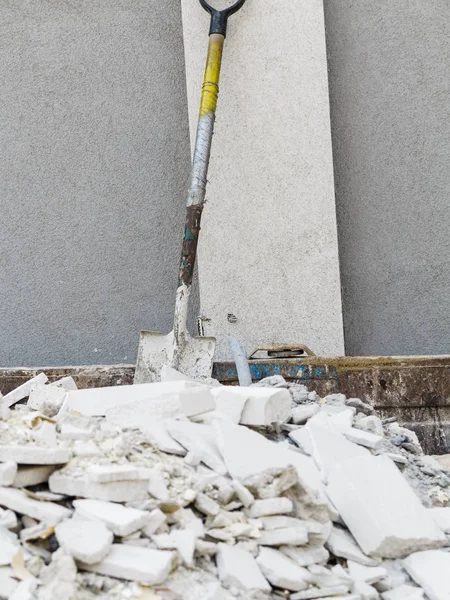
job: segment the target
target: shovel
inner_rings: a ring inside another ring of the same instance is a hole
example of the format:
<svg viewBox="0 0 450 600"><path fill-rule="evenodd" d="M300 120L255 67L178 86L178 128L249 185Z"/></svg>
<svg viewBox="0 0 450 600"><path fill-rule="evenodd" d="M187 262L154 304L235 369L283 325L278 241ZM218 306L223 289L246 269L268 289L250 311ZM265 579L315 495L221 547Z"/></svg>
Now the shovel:
<svg viewBox="0 0 450 600"><path fill-rule="evenodd" d="M176 298L173 331L166 335L155 332L142 331L140 337L134 383L159 382L162 366L168 365L193 378L203 378L211 376L216 339L211 337L191 337L187 328L187 319L202 213L205 200L207 177L219 88L219 81L223 49L227 26L228 17L238 11L244 4L246 0L240 0L227 8L219 10L211 6L204 0L200 0L200 4L211 16L208 53L204 79L198 125L187 205L184 237L182 246L178 284Z"/></svg>

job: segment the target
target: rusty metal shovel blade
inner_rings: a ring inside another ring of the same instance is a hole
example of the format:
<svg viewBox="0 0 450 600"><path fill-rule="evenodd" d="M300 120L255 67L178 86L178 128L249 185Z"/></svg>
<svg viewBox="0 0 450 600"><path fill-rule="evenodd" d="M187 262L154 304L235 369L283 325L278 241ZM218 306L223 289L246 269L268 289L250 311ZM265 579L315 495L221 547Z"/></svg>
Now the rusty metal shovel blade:
<svg viewBox="0 0 450 600"><path fill-rule="evenodd" d="M182 344L175 344L175 336L173 331L166 335L155 332L141 331L134 382L136 384L160 381L161 370L164 365L169 365L184 374L194 379L200 379L211 377L216 341L214 337L192 337L186 332Z"/></svg>

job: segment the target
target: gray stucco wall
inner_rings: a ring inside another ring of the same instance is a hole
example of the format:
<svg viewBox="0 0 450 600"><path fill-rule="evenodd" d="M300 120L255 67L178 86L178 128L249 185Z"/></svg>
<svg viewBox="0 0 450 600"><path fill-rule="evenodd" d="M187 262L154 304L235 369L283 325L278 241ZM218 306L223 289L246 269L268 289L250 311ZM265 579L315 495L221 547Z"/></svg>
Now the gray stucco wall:
<svg viewBox="0 0 450 600"><path fill-rule="evenodd" d="M59 0L11 0L1 3L0 76L0 366L81 364L133 362L136 352L140 329L171 330L171 326L184 208L184 192L190 160L181 20L179 0Z"/></svg>
<svg viewBox="0 0 450 600"><path fill-rule="evenodd" d="M450 162L450 5L447 0L389 0L350 2L325 0L325 9L329 63L331 108L346 346L347 354L425 354L450 353L450 313L448 305L450 294Z"/></svg>

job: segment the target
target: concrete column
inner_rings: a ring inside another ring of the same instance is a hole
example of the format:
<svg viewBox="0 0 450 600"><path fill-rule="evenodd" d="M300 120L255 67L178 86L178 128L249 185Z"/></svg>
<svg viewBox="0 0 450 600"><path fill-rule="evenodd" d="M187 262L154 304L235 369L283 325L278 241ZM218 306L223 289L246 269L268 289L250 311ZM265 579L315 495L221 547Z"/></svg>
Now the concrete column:
<svg viewBox="0 0 450 600"><path fill-rule="evenodd" d="M322 0L248 0L243 9L231 18L226 42L208 191L199 251L201 313L205 320L205 333L219 336L217 358L222 359L229 355L225 333L231 333L239 338L249 351L262 343L304 343L320 354L342 354L344 350L331 144L324 22ZM188 98L192 143L194 139L206 50L209 18L195 0L182 0Z"/></svg>

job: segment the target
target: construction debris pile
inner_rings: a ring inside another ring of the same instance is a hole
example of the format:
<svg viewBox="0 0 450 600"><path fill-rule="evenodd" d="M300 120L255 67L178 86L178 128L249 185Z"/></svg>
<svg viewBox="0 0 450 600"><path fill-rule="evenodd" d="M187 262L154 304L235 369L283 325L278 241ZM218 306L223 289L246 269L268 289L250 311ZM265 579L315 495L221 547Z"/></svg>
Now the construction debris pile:
<svg viewBox="0 0 450 600"><path fill-rule="evenodd" d="M188 380L172 369L164 369L162 383L79 390L71 377L50 384L43 373L1 398L0 414L0 572L0 598L12 600L85 600L92 599L213 600L286 598L301 600L342 597L348 600L450 600L450 473L436 460L423 454L416 435L393 422L382 422L367 403L338 394L322 399L302 386L274 376L250 387L233 388Z"/></svg>

